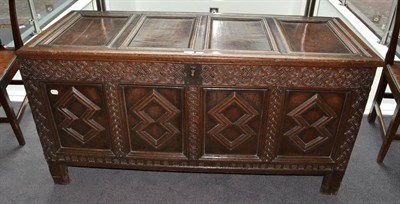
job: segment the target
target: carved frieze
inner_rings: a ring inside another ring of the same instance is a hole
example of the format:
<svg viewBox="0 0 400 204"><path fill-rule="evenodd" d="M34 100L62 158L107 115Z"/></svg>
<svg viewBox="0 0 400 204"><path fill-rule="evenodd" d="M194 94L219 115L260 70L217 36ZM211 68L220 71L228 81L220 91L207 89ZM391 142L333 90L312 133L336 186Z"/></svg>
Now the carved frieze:
<svg viewBox="0 0 400 204"><path fill-rule="evenodd" d="M89 61L76 61L54 60L27 60L21 59L21 69L25 70L22 74L25 79L44 80L68 80L91 81L98 81L102 82L107 81L133 81L137 83L168 84L184 84L184 79L186 75L184 64L166 63L151 63L129 62L119 62Z"/></svg>
<svg viewBox="0 0 400 204"><path fill-rule="evenodd" d="M369 87L374 76L375 70L371 69L332 68L306 67L277 67L238 65L202 65L202 77L204 85L246 86L264 86L269 87L273 86L282 87L305 87L336 88L348 88Z"/></svg>

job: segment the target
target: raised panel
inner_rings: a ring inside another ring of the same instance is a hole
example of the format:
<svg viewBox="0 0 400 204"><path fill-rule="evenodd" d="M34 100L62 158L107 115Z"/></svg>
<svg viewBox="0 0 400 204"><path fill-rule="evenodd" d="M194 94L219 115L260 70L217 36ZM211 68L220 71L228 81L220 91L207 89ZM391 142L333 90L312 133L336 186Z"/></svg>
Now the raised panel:
<svg viewBox="0 0 400 204"><path fill-rule="evenodd" d="M275 40L271 39L270 30L268 25L264 18L243 18L221 17L212 17L209 22L209 34L210 36L205 49L221 50L264 51L272 51L276 49L273 41Z"/></svg>
<svg viewBox="0 0 400 204"><path fill-rule="evenodd" d="M144 15L136 29L132 31L131 38L125 46L130 47L155 48L193 48L194 44L194 39L196 31L196 26L197 18L192 16L158 16Z"/></svg>
<svg viewBox="0 0 400 204"><path fill-rule="evenodd" d="M260 133L263 110L265 90L244 90L220 89L206 88L204 91L204 124L205 128L204 135L204 153L203 158L223 157L240 159L241 158L258 158Z"/></svg>
<svg viewBox="0 0 400 204"><path fill-rule="evenodd" d="M340 31L338 27L330 21L298 21L282 20L278 20L279 23L282 29L282 32L286 42L292 52L300 52L305 53L309 52L314 53L326 53L349 54L353 54L352 49L344 42L344 38L339 36Z"/></svg>
<svg viewBox="0 0 400 204"><path fill-rule="evenodd" d="M53 84L52 84L46 84L46 92L51 106L52 114L59 138L60 145L61 149L75 149L96 150L111 150L110 144L111 144L108 124L106 115L107 114L104 102L103 89L102 85L98 84L88 85Z"/></svg>
<svg viewBox="0 0 400 204"><path fill-rule="evenodd" d="M49 44L54 45L82 46L104 46L108 44L120 31L127 21L129 17L120 17L88 16L84 16L80 18L61 34Z"/></svg>
<svg viewBox="0 0 400 204"><path fill-rule="evenodd" d="M282 130L280 136L280 143L278 152L278 156L303 158L330 157L336 141L339 136L341 127L341 119L343 114L345 114L345 104L350 93L345 91L323 91L317 92L313 91L293 90L287 90L286 95Z"/></svg>
<svg viewBox="0 0 400 204"><path fill-rule="evenodd" d="M142 87L126 85L122 85L124 103L127 120L127 124L129 135L131 154L142 154L142 156L149 152L156 153L173 153L184 154L184 132L183 127L184 123L183 116L183 87Z"/></svg>

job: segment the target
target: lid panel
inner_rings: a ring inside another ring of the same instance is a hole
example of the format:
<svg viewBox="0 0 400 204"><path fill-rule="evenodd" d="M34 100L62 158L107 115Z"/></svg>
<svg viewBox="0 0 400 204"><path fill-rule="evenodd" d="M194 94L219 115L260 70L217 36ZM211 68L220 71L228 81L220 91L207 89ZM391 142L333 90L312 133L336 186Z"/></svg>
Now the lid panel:
<svg viewBox="0 0 400 204"><path fill-rule="evenodd" d="M142 22L141 26L137 31L133 38L127 46L130 47L137 47L160 48L189 48L193 45L191 44L192 38L194 32L194 28L196 17L178 17L164 16L166 17L158 16L146 16Z"/></svg>
<svg viewBox="0 0 400 204"><path fill-rule="evenodd" d="M111 41L113 37L117 35L127 21L129 17L114 17L106 16L108 17L96 16L82 16L73 24L60 35L49 44L52 45L85 46L105 46Z"/></svg>
<svg viewBox="0 0 400 204"><path fill-rule="evenodd" d="M262 18L245 19L236 18L220 18L214 17L211 21L211 34L210 41L208 47L209 49L218 50L235 50L258 51L269 51L273 50L270 38L267 31L266 24Z"/></svg>
<svg viewBox="0 0 400 204"><path fill-rule="evenodd" d="M330 26L327 21L308 22L306 21L280 21L280 24L283 29L283 33L290 50L294 52L303 52L326 53L330 53L353 54L350 50L343 42L335 33Z"/></svg>

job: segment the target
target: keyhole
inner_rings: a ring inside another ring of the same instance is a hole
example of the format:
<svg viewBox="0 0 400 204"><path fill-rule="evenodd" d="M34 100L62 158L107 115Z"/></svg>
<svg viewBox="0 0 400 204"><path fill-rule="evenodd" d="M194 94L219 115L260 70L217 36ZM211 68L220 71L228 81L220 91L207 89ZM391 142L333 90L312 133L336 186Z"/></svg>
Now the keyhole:
<svg viewBox="0 0 400 204"><path fill-rule="evenodd" d="M195 69L191 69L191 76L194 77L195 76L195 72L196 70Z"/></svg>

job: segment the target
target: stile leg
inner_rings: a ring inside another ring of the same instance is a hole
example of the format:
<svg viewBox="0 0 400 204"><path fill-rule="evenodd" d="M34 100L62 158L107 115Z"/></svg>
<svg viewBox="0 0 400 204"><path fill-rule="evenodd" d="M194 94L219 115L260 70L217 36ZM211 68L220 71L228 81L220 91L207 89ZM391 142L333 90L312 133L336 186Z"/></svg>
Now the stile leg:
<svg viewBox="0 0 400 204"><path fill-rule="evenodd" d="M372 108L371 106L370 112L368 116L368 121L369 123L373 123L375 120L377 116L375 105L380 105L382 101L387 85L387 81L385 77L385 73L383 72L382 72L378 87L374 99L372 103Z"/></svg>
<svg viewBox="0 0 400 204"><path fill-rule="evenodd" d="M18 141L19 145L25 145L25 140L22 133L21 129L19 125L19 122L16 115L15 114L13 107L6 90L7 89L4 88L0 89L0 102L6 114L14 133Z"/></svg>
<svg viewBox="0 0 400 204"><path fill-rule="evenodd" d="M17 113L17 117L16 115L18 121L20 122L25 110L28 105L28 99L26 95L25 96L21 105Z"/></svg>
<svg viewBox="0 0 400 204"><path fill-rule="evenodd" d="M65 185L70 183L69 175L67 166L62 164L50 162L48 163L49 169L55 184Z"/></svg>
<svg viewBox="0 0 400 204"><path fill-rule="evenodd" d="M344 171L335 171L330 174L324 176L321 187L320 191L322 194L331 195L335 195L337 194L341 184L342 180L344 176Z"/></svg>
<svg viewBox="0 0 400 204"><path fill-rule="evenodd" d="M400 109L400 105L397 105L395 111L393 115L385 136L384 137L383 143L380 149L377 160L378 163L382 163L394 138L396 137L396 133L398 128L400 124L400 113L399 115Z"/></svg>

